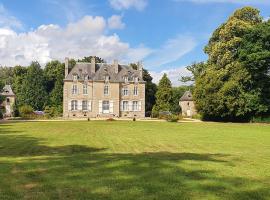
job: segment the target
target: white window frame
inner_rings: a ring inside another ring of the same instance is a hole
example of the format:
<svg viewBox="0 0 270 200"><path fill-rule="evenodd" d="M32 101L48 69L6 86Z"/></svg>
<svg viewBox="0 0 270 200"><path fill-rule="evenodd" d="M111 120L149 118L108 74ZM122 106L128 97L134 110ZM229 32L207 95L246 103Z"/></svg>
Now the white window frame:
<svg viewBox="0 0 270 200"><path fill-rule="evenodd" d="M84 95L88 95L88 85L89 84L85 83L83 85L83 93Z"/></svg>
<svg viewBox="0 0 270 200"><path fill-rule="evenodd" d="M124 76L123 78L125 83L129 82L128 81L128 76Z"/></svg>
<svg viewBox="0 0 270 200"><path fill-rule="evenodd" d="M72 93L73 95L78 94L78 87L75 83L73 86L72 84Z"/></svg>
<svg viewBox="0 0 270 200"><path fill-rule="evenodd" d="M78 79L78 75L77 74L73 74L73 81L77 81Z"/></svg>
<svg viewBox="0 0 270 200"><path fill-rule="evenodd" d="M138 86L134 86L133 96L134 94L134 96L138 96Z"/></svg>
<svg viewBox="0 0 270 200"><path fill-rule="evenodd" d="M104 85L104 95L107 96L109 95L109 85Z"/></svg>
<svg viewBox="0 0 270 200"><path fill-rule="evenodd" d="M72 100L71 103L71 111L77 111L78 109L78 101L76 100Z"/></svg>
<svg viewBox="0 0 270 200"><path fill-rule="evenodd" d="M129 91L127 87L124 87L123 90L123 96L128 96Z"/></svg>
<svg viewBox="0 0 270 200"><path fill-rule="evenodd" d="M139 102L137 101L133 101L132 104L132 111L139 111Z"/></svg>
<svg viewBox="0 0 270 200"><path fill-rule="evenodd" d="M123 105L122 110L123 111L129 111L129 101L122 101L122 107Z"/></svg>
<svg viewBox="0 0 270 200"><path fill-rule="evenodd" d="M109 112L110 114L110 101L109 100L106 100L102 101L102 113L108 114ZM105 107L106 105L106 109L104 109Z"/></svg>
<svg viewBox="0 0 270 200"><path fill-rule="evenodd" d="M134 77L134 82L137 83L138 83L139 79L138 77Z"/></svg>
<svg viewBox="0 0 270 200"><path fill-rule="evenodd" d="M107 75L105 77L105 82L109 82L110 77Z"/></svg>
<svg viewBox="0 0 270 200"><path fill-rule="evenodd" d="M88 101L87 100L82 100L82 111L88 111L89 110L89 107L88 107L89 105L88 105ZM86 106L86 107L85 107ZM85 109L86 108L86 109Z"/></svg>

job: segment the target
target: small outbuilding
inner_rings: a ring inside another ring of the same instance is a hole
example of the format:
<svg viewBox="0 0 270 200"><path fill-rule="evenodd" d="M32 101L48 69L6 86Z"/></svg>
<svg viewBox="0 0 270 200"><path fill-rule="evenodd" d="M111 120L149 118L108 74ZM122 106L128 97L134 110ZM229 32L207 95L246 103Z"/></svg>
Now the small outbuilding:
<svg viewBox="0 0 270 200"><path fill-rule="evenodd" d="M5 98L4 103L3 101L2 105L5 109L5 111L4 116L7 117L12 117L13 115L13 104L14 106L16 96L15 95L11 87L11 85L5 85L3 89L3 92L1 93Z"/></svg>
<svg viewBox="0 0 270 200"><path fill-rule="evenodd" d="M182 116L187 117L191 117L197 114L197 113L193 99L192 94L190 91L186 91L182 97L180 99L179 104L181 108L182 112Z"/></svg>

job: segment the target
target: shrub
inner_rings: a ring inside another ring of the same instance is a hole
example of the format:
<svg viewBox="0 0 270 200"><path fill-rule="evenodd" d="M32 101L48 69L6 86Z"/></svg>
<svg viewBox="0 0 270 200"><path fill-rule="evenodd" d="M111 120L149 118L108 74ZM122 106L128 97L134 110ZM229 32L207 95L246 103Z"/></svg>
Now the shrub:
<svg viewBox="0 0 270 200"><path fill-rule="evenodd" d="M195 119L201 120L202 118L203 117L199 114L195 114L197 115L193 115L192 118Z"/></svg>
<svg viewBox="0 0 270 200"><path fill-rule="evenodd" d="M179 116L177 115L172 114L168 116L167 121L170 122L178 122L179 118Z"/></svg>
<svg viewBox="0 0 270 200"><path fill-rule="evenodd" d="M256 123L270 123L270 116L261 116L259 117L254 117L251 121L251 122Z"/></svg>
<svg viewBox="0 0 270 200"><path fill-rule="evenodd" d="M153 110L151 113L151 117L154 118L158 118L159 114L158 111Z"/></svg>
<svg viewBox="0 0 270 200"><path fill-rule="evenodd" d="M3 119L3 114L1 110L0 111L0 119Z"/></svg>
<svg viewBox="0 0 270 200"><path fill-rule="evenodd" d="M169 115L172 115L172 113L168 111L161 111L163 112L159 112L158 118L160 119L169 120L167 119L171 116Z"/></svg>
<svg viewBox="0 0 270 200"><path fill-rule="evenodd" d="M19 110L20 116L24 118L31 118L33 114L33 108L29 105L24 105L20 107Z"/></svg>

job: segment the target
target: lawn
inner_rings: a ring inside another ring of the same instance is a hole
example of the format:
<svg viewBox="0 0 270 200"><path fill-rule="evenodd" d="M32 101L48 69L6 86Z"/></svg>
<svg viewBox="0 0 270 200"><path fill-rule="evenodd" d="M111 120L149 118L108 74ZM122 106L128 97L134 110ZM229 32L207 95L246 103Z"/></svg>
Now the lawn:
<svg viewBox="0 0 270 200"><path fill-rule="evenodd" d="M101 121L78 121L70 122L27 122L0 124L0 199L74 199L153 200L210 199L235 199L239 200L256 199L270 199L270 125L218 123L180 123L115 121L111 122Z"/></svg>

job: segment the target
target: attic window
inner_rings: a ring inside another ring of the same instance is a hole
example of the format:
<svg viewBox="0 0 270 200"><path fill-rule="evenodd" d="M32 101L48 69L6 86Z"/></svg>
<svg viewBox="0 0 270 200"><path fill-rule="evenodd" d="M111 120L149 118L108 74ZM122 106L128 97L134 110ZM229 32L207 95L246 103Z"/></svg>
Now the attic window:
<svg viewBox="0 0 270 200"><path fill-rule="evenodd" d="M124 76L123 78L125 83L129 82L128 81L128 76Z"/></svg>
<svg viewBox="0 0 270 200"><path fill-rule="evenodd" d="M76 74L73 75L73 80L76 81L77 81L78 77L78 75Z"/></svg>
<svg viewBox="0 0 270 200"><path fill-rule="evenodd" d="M84 76L84 80L88 80L88 75L86 73Z"/></svg>
<svg viewBox="0 0 270 200"><path fill-rule="evenodd" d="M137 83L138 83L139 80L138 77L134 77L134 82Z"/></svg>
<svg viewBox="0 0 270 200"><path fill-rule="evenodd" d="M105 82L109 82L109 76L107 74L105 77Z"/></svg>

